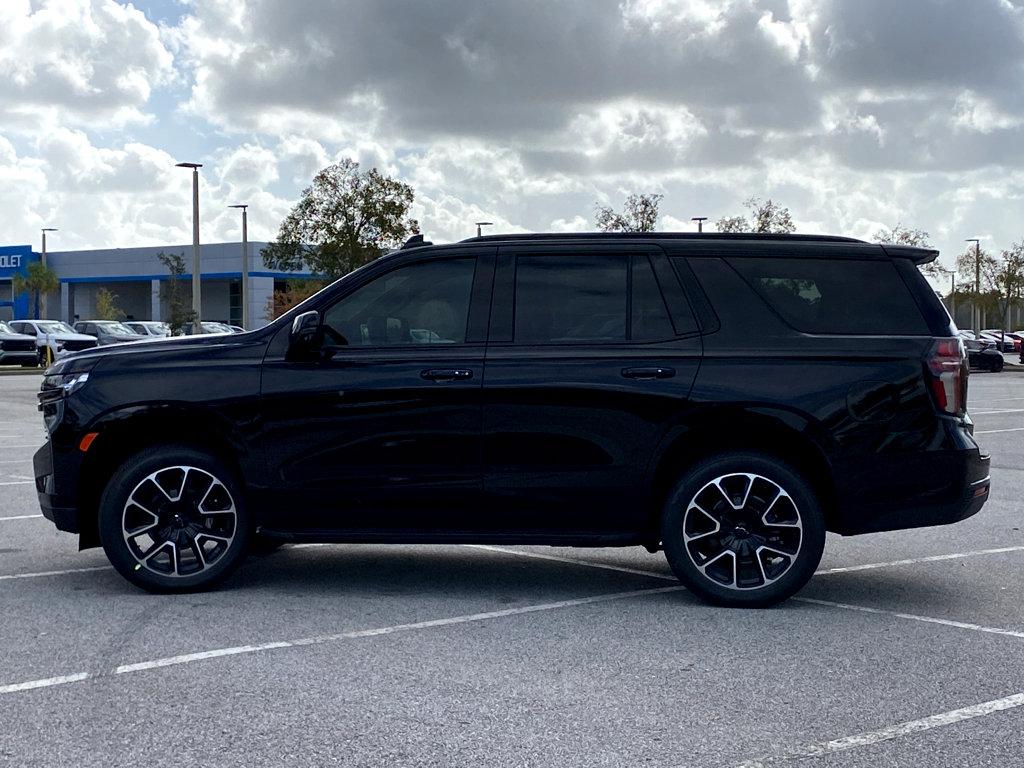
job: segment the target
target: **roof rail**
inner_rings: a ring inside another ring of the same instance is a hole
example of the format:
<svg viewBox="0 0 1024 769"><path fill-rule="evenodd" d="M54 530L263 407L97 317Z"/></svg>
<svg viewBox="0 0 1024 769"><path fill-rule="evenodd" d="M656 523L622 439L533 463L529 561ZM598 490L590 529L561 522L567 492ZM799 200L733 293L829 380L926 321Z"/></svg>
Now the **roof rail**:
<svg viewBox="0 0 1024 769"><path fill-rule="evenodd" d="M406 242L402 246L400 250L402 250L424 246L430 246L434 244L429 241L425 241L423 234L417 233L408 238Z"/></svg>
<svg viewBox="0 0 1024 769"><path fill-rule="evenodd" d="M866 243L862 240L842 236L803 234L729 233L706 233L653 231L655 232L596 232L493 234L468 238L459 242L517 241L577 239L640 239L663 240L757 240L774 241Z"/></svg>

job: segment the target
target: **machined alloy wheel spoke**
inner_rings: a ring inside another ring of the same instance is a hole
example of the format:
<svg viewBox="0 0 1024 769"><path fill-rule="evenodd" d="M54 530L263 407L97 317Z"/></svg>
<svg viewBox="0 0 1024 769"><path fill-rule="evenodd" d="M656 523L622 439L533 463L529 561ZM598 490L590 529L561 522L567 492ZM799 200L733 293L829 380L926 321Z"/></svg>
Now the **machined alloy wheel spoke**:
<svg viewBox="0 0 1024 769"><path fill-rule="evenodd" d="M738 472L719 476L700 488L689 503L683 517L683 543L688 557L702 575L717 585L739 590L762 589L783 577L795 564L803 542L803 521L794 499L779 483L756 473ZM725 557L731 558L731 570L726 569Z"/></svg>
<svg viewBox="0 0 1024 769"><path fill-rule="evenodd" d="M190 577L200 573L217 563L229 549L235 537L237 525L236 505L226 485L207 470L189 466L169 466L149 474L139 482L128 496L122 512L122 535L138 566L165 577Z"/></svg>

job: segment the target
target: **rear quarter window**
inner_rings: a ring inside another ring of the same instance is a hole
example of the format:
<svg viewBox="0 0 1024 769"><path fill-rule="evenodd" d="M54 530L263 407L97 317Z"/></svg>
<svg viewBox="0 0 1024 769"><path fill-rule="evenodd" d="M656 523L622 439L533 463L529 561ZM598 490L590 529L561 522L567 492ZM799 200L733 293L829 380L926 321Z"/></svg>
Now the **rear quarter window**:
<svg viewBox="0 0 1024 769"><path fill-rule="evenodd" d="M764 301L789 325L802 332L828 334L901 335L927 335L931 332L911 293L891 261L881 260L798 258L733 258L728 262Z"/></svg>

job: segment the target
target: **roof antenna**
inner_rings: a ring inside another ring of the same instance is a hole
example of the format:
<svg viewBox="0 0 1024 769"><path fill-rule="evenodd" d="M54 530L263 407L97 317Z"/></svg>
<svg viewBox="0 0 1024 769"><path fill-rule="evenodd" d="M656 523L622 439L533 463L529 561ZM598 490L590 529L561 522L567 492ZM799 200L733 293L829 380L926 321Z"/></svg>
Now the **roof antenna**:
<svg viewBox="0 0 1024 769"><path fill-rule="evenodd" d="M425 241L423 234L417 233L408 238L401 248L403 250L423 246L429 246L434 244L429 241Z"/></svg>

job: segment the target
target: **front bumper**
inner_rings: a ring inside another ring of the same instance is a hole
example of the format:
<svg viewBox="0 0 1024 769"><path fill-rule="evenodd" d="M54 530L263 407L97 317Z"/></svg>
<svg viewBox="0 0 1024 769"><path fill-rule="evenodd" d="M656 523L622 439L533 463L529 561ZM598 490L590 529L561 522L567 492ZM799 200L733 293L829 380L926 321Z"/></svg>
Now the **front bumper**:
<svg viewBox="0 0 1024 769"><path fill-rule="evenodd" d="M60 530L72 533L79 533L78 510L58 494L51 443L47 441L33 456L33 465L36 488L42 514Z"/></svg>
<svg viewBox="0 0 1024 769"><path fill-rule="evenodd" d="M4 365L21 364L35 364L38 360L37 353L33 350L28 351L0 351L0 364Z"/></svg>

